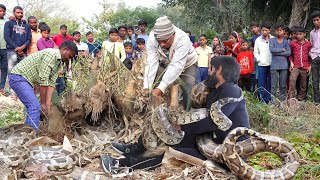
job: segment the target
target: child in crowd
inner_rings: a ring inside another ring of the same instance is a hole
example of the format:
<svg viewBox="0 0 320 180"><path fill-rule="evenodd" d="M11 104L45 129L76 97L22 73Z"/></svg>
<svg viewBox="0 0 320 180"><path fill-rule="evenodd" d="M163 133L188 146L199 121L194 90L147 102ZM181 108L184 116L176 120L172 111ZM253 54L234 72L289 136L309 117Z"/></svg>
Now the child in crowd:
<svg viewBox="0 0 320 180"><path fill-rule="evenodd" d="M319 103L320 103L320 97L319 84L319 80L320 72L319 74L320 60L320 56L319 58L320 50L320 38L319 34L320 30L319 31L320 25L320 11L316 10L311 15L314 26L314 28L310 33L310 41L312 46L310 51L310 55L312 60L311 65L312 78L314 99L314 102Z"/></svg>
<svg viewBox="0 0 320 180"><path fill-rule="evenodd" d="M199 36L199 42L200 46L196 48L196 52L198 55L198 68L197 83L199 83L207 79L208 75L208 69L212 69L209 66L209 65L211 61L212 49L205 43L207 43L207 39L206 35L203 34Z"/></svg>
<svg viewBox="0 0 320 180"><path fill-rule="evenodd" d="M291 39L290 35L291 37L291 32L289 27L286 26L284 29L284 38L288 40L289 42L290 45Z"/></svg>
<svg viewBox="0 0 320 180"><path fill-rule="evenodd" d="M258 22L252 22L250 25L250 29L252 34L251 45L250 49L253 53L254 50L254 47L256 39L261 36L261 34L259 24ZM254 70L251 76L251 84L250 91L253 92L255 91L255 87L257 83L258 79L258 63L255 57L254 60Z"/></svg>
<svg viewBox="0 0 320 180"><path fill-rule="evenodd" d="M238 53L239 53L239 48L241 47L241 43L239 34L237 32L234 31L230 34L229 39L230 43L231 41L232 47L227 46L225 47L227 51L226 55L228 56L232 56L236 58Z"/></svg>
<svg viewBox="0 0 320 180"><path fill-rule="evenodd" d="M222 46L223 45L219 45L215 46L215 48L211 57L212 60L215 56L216 57L220 56L224 54L224 52L223 54L224 50Z"/></svg>
<svg viewBox="0 0 320 180"><path fill-rule="evenodd" d="M222 45L221 41L218 37L214 37L212 40L212 45L211 43L212 51L213 53L211 58L216 57L214 56L224 55L225 49L224 51L223 44ZM216 52L217 51L219 52Z"/></svg>
<svg viewBox="0 0 320 180"><path fill-rule="evenodd" d="M37 41L37 47L39 51L43 50L44 49L57 47L54 42L50 37L50 32L51 30L49 26L47 25L42 25L40 28L41 33L42 37Z"/></svg>
<svg viewBox="0 0 320 180"><path fill-rule="evenodd" d="M137 42L137 49L138 53L137 54L138 58L141 58L142 56L142 54L145 50L145 40L142 38L138 38L136 42Z"/></svg>
<svg viewBox="0 0 320 180"><path fill-rule="evenodd" d="M129 38L131 43L132 39L131 41L132 34L136 33L134 31L134 27L132 26L128 26L127 28L127 32L128 40Z"/></svg>
<svg viewBox="0 0 320 180"><path fill-rule="evenodd" d="M308 75L311 71L311 65L308 58L308 55L311 48L311 43L305 39L305 34L306 36L305 29L302 27L297 27L296 30L296 34L297 40L293 41L290 45L290 46L292 53L290 57L289 56L290 64L290 69L291 75L290 73L289 90L289 97L287 98L295 98L296 96L296 88L297 78L300 77L300 80L297 82L301 85L299 87L300 89L297 98L300 102L301 101L305 100L305 98L307 90L307 77Z"/></svg>
<svg viewBox="0 0 320 180"><path fill-rule="evenodd" d="M276 38L271 38L270 41L269 45L270 51L272 54L272 61L270 66L271 78L271 94L276 97L277 97L278 84L280 87L280 100L283 101L287 98L286 92L287 90L288 68L288 60L287 58L291 55L291 51L290 46L288 42L289 41L284 38L284 29L285 29L284 25L280 24L275 26L276 36Z"/></svg>
<svg viewBox="0 0 320 180"><path fill-rule="evenodd" d="M123 62L126 67L130 70L132 69L133 61L137 59L137 55L136 51L133 50L133 46L131 42L125 42L124 45L126 56L125 60Z"/></svg>
<svg viewBox="0 0 320 180"><path fill-rule="evenodd" d="M251 83L251 75L254 71L254 58L253 54L249 49L249 45L247 41L246 40L242 40L241 47L241 52L239 52L237 56L237 60L240 65L241 69L240 70L240 76L239 81L238 83L240 88L245 91L250 91Z"/></svg>
<svg viewBox="0 0 320 180"><path fill-rule="evenodd" d="M261 25L261 29L262 35L256 39L254 47L254 58L255 56L257 63L258 61L258 96L260 100L266 103L269 103L271 96L270 97L271 85L270 68L271 60L271 56L272 56L269 48L269 44L270 38L274 37L270 35L270 31L271 25L267 22L266 22Z"/></svg>
<svg viewBox="0 0 320 180"><path fill-rule="evenodd" d="M123 44L120 42L118 42L118 38L119 38L118 34L118 30L115 28L111 28L109 31L109 39L103 42L102 47L102 51L103 55L105 58L108 57L108 54L114 54L116 58L117 58L122 62L125 60L126 56L125 50Z"/></svg>

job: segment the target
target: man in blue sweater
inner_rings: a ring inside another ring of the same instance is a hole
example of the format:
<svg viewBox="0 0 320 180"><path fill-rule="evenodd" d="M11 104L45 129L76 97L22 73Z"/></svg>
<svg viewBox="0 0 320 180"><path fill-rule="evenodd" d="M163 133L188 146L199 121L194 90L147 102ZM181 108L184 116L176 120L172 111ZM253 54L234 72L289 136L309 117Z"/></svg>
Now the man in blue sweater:
<svg viewBox="0 0 320 180"><path fill-rule="evenodd" d="M4 32L4 36L7 46L8 69L9 73L13 67L14 66L18 63L26 56L27 52L27 48L30 42L32 36L31 34L31 30L29 26L26 22L25 20L22 20L23 16L23 10L20 6L16 6L15 8L14 6L13 12L15 19L13 20L8 21L5 23Z"/></svg>
<svg viewBox="0 0 320 180"><path fill-rule="evenodd" d="M291 51L290 46L288 42L289 41L284 38L285 30L284 32L285 26L281 24L275 26L276 34L276 38L271 38L270 40L269 47L270 51L272 54L272 61L270 66L271 76L271 93L274 97L278 97L277 96L278 83L280 86L280 100L283 101L286 99L287 84L288 76L288 71L289 67L288 62L288 58L291 54Z"/></svg>

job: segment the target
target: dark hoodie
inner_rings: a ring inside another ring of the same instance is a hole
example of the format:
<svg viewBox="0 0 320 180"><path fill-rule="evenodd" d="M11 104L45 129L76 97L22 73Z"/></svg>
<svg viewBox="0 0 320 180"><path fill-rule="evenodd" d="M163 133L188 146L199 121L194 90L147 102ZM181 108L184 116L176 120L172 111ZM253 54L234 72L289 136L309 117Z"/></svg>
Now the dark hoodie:
<svg viewBox="0 0 320 180"><path fill-rule="evenodd" d="M23 50L26 54L27 51L27 48L30 42L32 36L30 27L29 26L24 19L19 24L16 20L6 21L4 28L4 38L7 44L7 48L8 50L12 50L23 45L24 43L26 46L27 47Z"/></svg>

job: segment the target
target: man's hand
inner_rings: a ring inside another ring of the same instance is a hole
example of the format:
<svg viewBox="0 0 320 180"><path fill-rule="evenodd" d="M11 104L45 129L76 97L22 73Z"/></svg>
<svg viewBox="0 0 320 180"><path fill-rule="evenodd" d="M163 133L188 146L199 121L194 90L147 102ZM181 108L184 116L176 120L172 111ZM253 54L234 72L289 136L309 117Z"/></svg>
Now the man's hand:
<svg viewBox="0 0 320 180"><path fill-rule="evenodd" d="M157 97L162 95L164 93L159 89L157 88L153 90L152 93L153 95Z"/></svg>
<svg viewBox="0 0 320 180"><path fill-rule="evenodd" d="M48 108L46 104L41 104L41 109L43 113L43 114L47 116L48 114Z"/></svg>
<svg viewBox="0 0 320 180"><path fill-rule="evenodd" d="M309 66L307 70L308 75L310 75L311 71L311 66Z"/></svg>
<svg viewBox="0 0 320 180"><path fill-rule="evenodd" d="M290 63L290 67L289 71L291 72L294 68L294 64L292 63Z"/></svg>

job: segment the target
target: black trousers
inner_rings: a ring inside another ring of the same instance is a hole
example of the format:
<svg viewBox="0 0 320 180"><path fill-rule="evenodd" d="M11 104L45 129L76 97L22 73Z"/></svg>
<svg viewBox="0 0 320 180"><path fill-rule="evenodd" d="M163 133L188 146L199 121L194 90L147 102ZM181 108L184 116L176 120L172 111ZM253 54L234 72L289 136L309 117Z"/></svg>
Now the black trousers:
<svg viewBox="0 0 320 180"><path fill-rule="evenodd" d="M120 159L119 162L120 166L125 167L130 167L133 169L131 170L141 169L148 170L152 170L160 166L164 155L165 154L149 157L142 156L146 149L143 145L142 141L142 137L140 135L138 142L138 143L130 145L134 148L138 148L135 155L128 155L124 156L127 158ZM196 135L192 134L187 135L187 133L184 138L179 144L172 146L170 146L174 149L187 154L198 158L203 160L207 159L197 150L196 145Z"/></svg>

